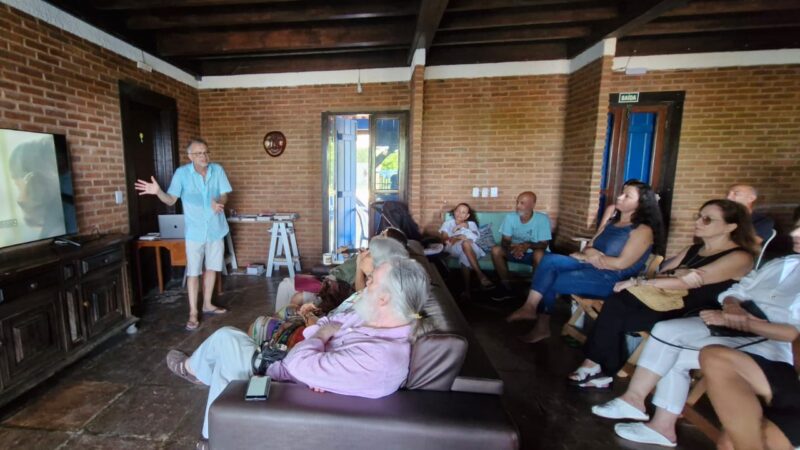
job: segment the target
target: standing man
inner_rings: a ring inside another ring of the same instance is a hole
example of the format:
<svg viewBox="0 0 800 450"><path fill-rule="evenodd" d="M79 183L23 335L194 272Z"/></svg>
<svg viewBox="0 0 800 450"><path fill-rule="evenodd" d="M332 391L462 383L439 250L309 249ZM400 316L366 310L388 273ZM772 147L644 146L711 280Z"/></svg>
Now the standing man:
<svg viewBox="0 0 800 450"><path fill-rule="evenodd" d="M136 180L135 189L142 195L156 195L161 201L169 206L174 205L180 197L183 205L186 234L186 248L187 264L186 269L189 306L189 317L185 328L190 331L196 330L199 326L197 302L199 287L199 276L203 273L202 266L205 259L205 271L203 275L203 302L202 313L207 314L222 314L228 312L224 309L216 307L211 303L217 272L222 271L224 248L223 240L229 230L224 211L228 193L233 192L223 168L219 164L211 163L207 144L202 138L192 138L187 147L187 153L191 163L179 167L176 171L167 192L162 191L155 178L151 176L151 182Z"/></svg>
<svg viewBox="0 0 800 450"><path fill-rule="evenodd" d="M757 235L757 243L760 244L771 236L774 226L774 220L762 213L753 211L753 206L758 196L757 191L754 187L749 185L739 184L730 187L726 199L742 204L750 212L752 223Z"/></svg>
<svg viewBox="0 0 800 450"><path fill-rule="evenodd" d="M500 284L497 289L492 295L492 299L498 301L513 298L513 292L511 291L507 264L508 260L534 266L538 264L548 246L548 242L552 239L550 221L546 214L534 211L537 200L536 194L528 190L519 194L516 200L516 212L507 214L500 229L502 236L501 244L492 248L492 257L495 269L500 279Z"/></svg>

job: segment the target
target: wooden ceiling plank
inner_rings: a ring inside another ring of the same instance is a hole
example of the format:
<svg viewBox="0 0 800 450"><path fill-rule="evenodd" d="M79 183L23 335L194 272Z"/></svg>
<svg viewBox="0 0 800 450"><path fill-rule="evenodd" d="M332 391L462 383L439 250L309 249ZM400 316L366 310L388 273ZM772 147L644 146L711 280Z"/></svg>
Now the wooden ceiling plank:
<svg viewBox="0 0 800 450"><path fill-rule="evenodd" d="M426 0L421 2L418 15L414 34L407 58L407 63L409 66L412 62L414 54L417 49L423 49L427 51L430 47L433 41L443 15L449 0Z"/></svg>
<svg viewBox="0 0 800 450"><path fill-rule="evenodd" d="M282 27L264 31L209 32L166 33L158 36L158 52L163 56L195 55L204 54L231 54L255 52L286 51L312 49L382 46L408 44L411 39L411 31L407 24L400 22L386 24L363 24L357 27L340 25L317 26L309 29Z"/></svg>
<svg viewBox="0 0 800 450"><path fill-rule="evenodd" d="M311 21L326 21L399 17L416 15L418 8L411 2L409 3L375 4L367 3L345 3L333 5L316 4L299 8L294 6L286 7L255 7L250 9L227 12L212 11L163 14L150 13L133 15L127 21L128 28L135 30L149 30L179 28L195 28L252 25L275 23L305 23Z"/></svg>
<svg viewBox="0 0 800 450"><path fill-rule="evenodd" d="M447 12L489 10L494 9L520 7L535 7L553 5L575 5L591 3L598 3L597 0L449 0Z"/></svg>
<svg viewBox="0 0 800 450"><path fill-rule="evenodd" d="M248 74L253 73L269 73L298 72L320 70L343 70L357 68L378 68L403 66L408 48L404 46L395 50L383 50L375 52L370 52L332 55L326 54L284 57L278 56L259 58L252 58L237 60L211 61L202 61L201 70L204 76Z"/></svg>
<svg viewBox="0 0 800 450"><path fill-rule="evenodd" d="M465 13L445 13L438 31L449 30L462 30L514 26L557 24L562 23L585 22L612 19L618 15L615 7L588 7L586 8L562 9L513 9Z"/></svg>
<svg viewBox="0 0 800 450"><path fill-rule="evenodd" d="M736 51L793 48L800 46L800 28L779 30L757 31L746 33L736 32L718 33L709 33L704 36L698 34L679 36L664 36L628 37L617 42L617 56L636 56L666 54Z"/></svg>
<svg viewBox="0 0 800 450"><path fill-rule="evenodd" d="M245 5L287 3L300 3L304 0L236 0L234 3L229 0L93 0L91 3L92 7L99 10L129 10L179 8L216 6Z"/></svg>
<svg viewBox="0 0 800 450"><path fill-rule="evenodd" d="M584 38L591 34L591 28L587 26L566 26L562 27L548 27L504 29L470 30L439 32L434 43L438 46L514 42L553 40Z"/></svg>
<svg viewBox="0 0 800 450"><path fill-rule="evenodd" d="M798 0L696 0L686 5L663 14L663 17L692 16L696 15L705 16L717 14L738 13L747 13L773 11L789 10L798 8Z"/></svg>
<svg viewBox="0 0 800 450"><path fill-rule="evenodd" d="M439 47L435 45L431 48L430 55L425 59L428 66L455 64L491 63L513 61L528 61L562 59L567 56L567 47L566 42L548 42L544 43L507 44L455 47Z"/></svg>
<svg viewBox="0 0 800 450"><path fill-rule="evenodd" d="M679 34L702 33L721 31L767 29L800 26L800 15L781 15L766 17L756 17L749 16L727 17L721 16L716 18L693 20L665 21L653 22L642 28L627 34L627 36L645 36Z"/></svg>

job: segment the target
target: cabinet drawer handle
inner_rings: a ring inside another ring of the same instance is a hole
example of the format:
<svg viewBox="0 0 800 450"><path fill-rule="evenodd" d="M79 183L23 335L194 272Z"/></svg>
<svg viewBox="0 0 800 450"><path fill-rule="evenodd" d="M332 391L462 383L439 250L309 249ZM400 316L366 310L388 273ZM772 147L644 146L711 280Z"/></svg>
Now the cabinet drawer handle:
<svg viewBox="0 0 800 450"><path fill-rule="evenodd" d="M108 257L107 257L103 259L103 263L106 264L108 264L110 262L110 258Z"/></svg>
<svg viewBox="0 0 800 450"><path fill-rule="evenodd" d="M4 294L2 289L0 289L0 302L1 304L4 300Z"/></svg>
<svg viewBox="0 0 800 450"><path fill-rule="evenodd" d="M34 289L38 288L38 283L36 282L31 282L29 286L31 290L36 290Z"/></svg>
<svg viewBox="0 0 800 450"><path fill-rule="evenodd" d="M89 303L88 301L84 301L83 304L83 306L87 308L89 307Z"/></svg>

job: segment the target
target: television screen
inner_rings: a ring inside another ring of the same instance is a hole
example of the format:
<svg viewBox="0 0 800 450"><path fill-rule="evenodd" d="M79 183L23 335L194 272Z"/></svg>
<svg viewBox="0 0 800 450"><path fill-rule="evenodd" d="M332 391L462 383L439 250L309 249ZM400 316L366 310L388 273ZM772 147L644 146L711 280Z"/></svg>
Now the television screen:
<svg viewBox="0 0 800 450"><path fill-rule="evenodd" d="M74 199L69 157L64 136L50 134L0 129L0 248L69 234L77 233Z"/></svg>

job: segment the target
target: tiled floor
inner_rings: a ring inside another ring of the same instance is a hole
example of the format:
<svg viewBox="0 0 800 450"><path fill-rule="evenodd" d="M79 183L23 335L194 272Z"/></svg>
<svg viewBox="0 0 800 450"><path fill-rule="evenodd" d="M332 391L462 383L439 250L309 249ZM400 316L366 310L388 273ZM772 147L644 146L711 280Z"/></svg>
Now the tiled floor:
<svg viewBox="0 0 800 450"><path fill-rule="evenodd" d="M229 325L244 328L258 315L270 312L278 280L243 276L226 278L225 292L218 303L231 309L228 314L206 319L198 331L190 333L183 330L186 317L185 297L176 289L149 301L136 335L121 334L90 355L0 410L0 449L192 449L200 431L207 388L190 384L170 374L163 359L170 347L190 352L218 327ZM513 302L499 306L489 301L477 300L461 307L506 383L505 404L522 432L523 449L655 448L627 444L614 437L611 422L591 416L588 406L610 399L612 393L582 393L569 388L562 379L580 361L580 350L568 347L559 337L537 345L524 344L514 337L525 330L506 326L502 319L514 306ZM715 447L691 426L682 425L679 430L680 449L711 449ZM567 310L554 319L554 331L566 318Z"/></svg>

